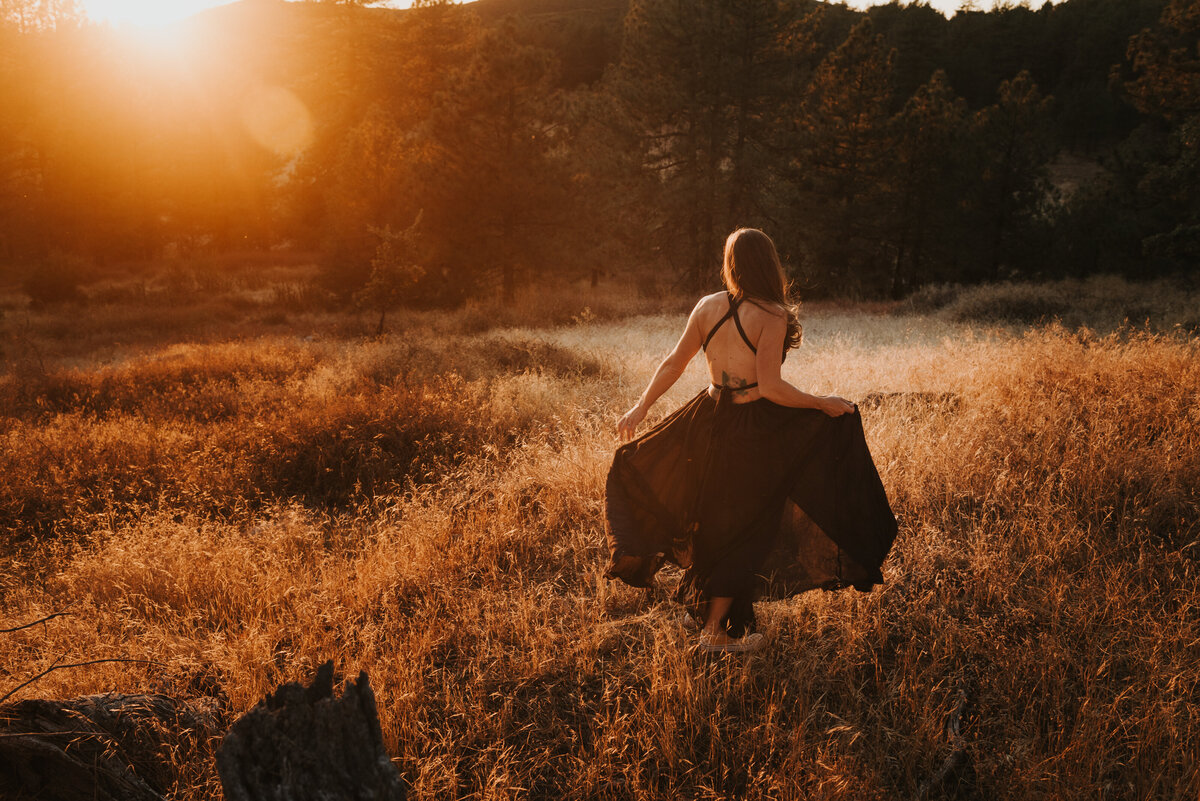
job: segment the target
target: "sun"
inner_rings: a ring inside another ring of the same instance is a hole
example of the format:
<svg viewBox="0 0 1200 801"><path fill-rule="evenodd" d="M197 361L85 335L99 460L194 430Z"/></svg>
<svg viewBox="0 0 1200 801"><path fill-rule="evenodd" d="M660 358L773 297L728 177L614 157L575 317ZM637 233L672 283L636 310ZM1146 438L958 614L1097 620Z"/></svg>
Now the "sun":
<svg viewBox="0 0 1200 801"><path fill-rule="evenodd" d="M115 26L124 26L129 25L146 28L154 28L177 22L207 8L229 2L229 0L82 0L81 4L88 18L97 22L106 22Z"/></svg>

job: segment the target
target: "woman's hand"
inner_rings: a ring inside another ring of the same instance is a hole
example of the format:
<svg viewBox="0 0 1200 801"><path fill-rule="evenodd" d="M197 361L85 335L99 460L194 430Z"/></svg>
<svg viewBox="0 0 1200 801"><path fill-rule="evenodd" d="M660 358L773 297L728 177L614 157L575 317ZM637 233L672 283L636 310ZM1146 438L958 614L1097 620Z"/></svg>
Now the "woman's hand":
<svg viewBox="0 0 1200 801"><path fill-rule="evenodd" d="M646 415L646 411L639 402L626 412L619 420L617 424L617 428L620 438L623 442L632 439L637 427L644 419Z"/></svg>
<svg viewBox="0 0 1200 801"><path fill-rule="evenodd" d="M823 396L821 400L820 410L831 417L838 417L842 415L855 412L857 408L855 404L840 397L836 396Z"/></svg>

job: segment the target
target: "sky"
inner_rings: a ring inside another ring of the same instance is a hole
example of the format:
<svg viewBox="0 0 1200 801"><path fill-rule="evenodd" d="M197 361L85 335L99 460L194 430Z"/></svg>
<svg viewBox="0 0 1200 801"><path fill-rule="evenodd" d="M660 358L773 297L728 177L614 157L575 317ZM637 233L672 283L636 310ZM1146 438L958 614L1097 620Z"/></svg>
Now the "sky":
<svg viewBox="0 0 1200 801"><path fill-rule="evenodd" d="M82 6L90 18L97 21L106 21L118 26L130 24L139 26L152 27L175 22L210 7L225 4L229 0L82 0ZM965 0L927 0L931 6L949 15L962 5ZM848 5L859 8L887 1L883 0L848 0ZM990 8L995 0L976 0L977 7L984 9ZM388 5L407 5L406 0L395 0ZM1040 5L1042 0L1037 0L1036 5Z"/></svg>

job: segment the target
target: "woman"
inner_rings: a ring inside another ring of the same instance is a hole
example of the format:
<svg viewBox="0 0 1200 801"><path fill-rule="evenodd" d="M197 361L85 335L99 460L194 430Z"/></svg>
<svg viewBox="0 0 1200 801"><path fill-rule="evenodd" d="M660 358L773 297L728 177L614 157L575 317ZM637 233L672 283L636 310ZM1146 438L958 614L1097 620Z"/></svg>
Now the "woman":
<svg viewBox="0 0 1200 801"><path fill-rule="evenodd" d="M641 398L617 423L621 438L628 441L655 401L672 386L698 351L704 351L712 384L648 432L618 449L608 476L606 520L611 560L606 576L647 588L665 560L685 569L676 597L700 626L700 648L709 651L750 651L764 645L763 635L754 632L753 600L763 597L780 598L818 587L833 589L850 585L865 591L883 580L879 569L896 534L896 523L866 444L856 405L840 397L809 395L781 378L780 365L788 350L799 345L802 333L775 247L766 233L740 228L726 239L722 277L727 290L699 300L678 343L657 369Z"/></svg>

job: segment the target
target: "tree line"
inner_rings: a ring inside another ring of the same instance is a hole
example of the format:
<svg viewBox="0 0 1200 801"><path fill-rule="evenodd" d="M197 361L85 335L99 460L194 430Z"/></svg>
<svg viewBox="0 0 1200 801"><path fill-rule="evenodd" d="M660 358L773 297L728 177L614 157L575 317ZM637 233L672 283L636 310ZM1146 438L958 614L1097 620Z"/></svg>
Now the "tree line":
<svg viewBox="0 0 1200 801"><path fill-rule="evenodd" d="M356 3L248 1L204 13L157 42L83 22L70 0L1 0L0 13L0 260L10 274L102 273L113 264L283 246L317 253L324 282L343 297L378 303L452 304L473 295L504 293L545 278L617 275L648 287L712 285L723 236L738 225L760 226L772 234L807 294L897 298L928 284L1119 273L1136 278L1190 271L1200 254L1197 151L1200 131L1200 0L1071 0L1037 9L1009 4L987 12L965 8L948 19L922 3L882 5L863 12L811 0L484 0L468 5L426 0L403 12Z"/></svg>

